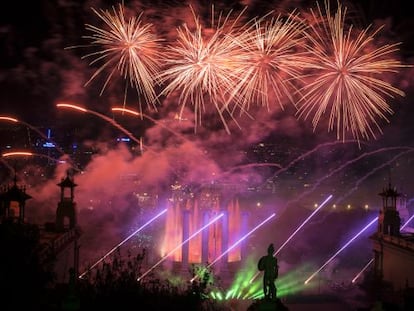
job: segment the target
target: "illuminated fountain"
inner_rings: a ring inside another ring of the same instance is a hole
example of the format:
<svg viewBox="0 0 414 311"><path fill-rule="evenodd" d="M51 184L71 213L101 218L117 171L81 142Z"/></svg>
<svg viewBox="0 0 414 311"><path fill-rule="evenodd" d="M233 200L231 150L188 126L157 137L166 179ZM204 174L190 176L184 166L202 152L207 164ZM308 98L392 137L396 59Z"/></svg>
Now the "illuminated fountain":
<svg viewBox="0 0 414 311"><path fill-rule="evenodd" d="M245 243L240 243L235 247L228 251L229 246L234 244L241 236L247 232L248 223L247 212L242 212L237 198L228 198L223 187L215 184L202 187L202 188L197 194L190 191L185 187L177 183L171 186L172 194L169 200L164 239L161 250L162 256L169 253L177 245L185 241L198 230L218 215L224 213L221 219L190 239L188 243L184 243L171 254L170 259L175 262L181 262L182 264L195 263L200 263L204 264L213 262L218 257L225 253L221 258L221 263L237 262L244 258L245 250Z"/></svg>

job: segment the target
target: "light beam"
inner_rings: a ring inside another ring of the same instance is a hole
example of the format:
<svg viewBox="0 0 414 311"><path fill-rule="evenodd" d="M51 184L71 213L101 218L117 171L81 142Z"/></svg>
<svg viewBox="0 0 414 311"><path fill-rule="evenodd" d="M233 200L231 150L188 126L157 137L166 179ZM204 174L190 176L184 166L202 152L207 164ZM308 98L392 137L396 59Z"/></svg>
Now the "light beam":
<svg viewBox="0 0 414 311"><path fill-rule="evenodd" d="M132 233L122 241L115 246L107 253L90 267L78 277L81 278L88 273L92 269L96 266L111 254L119 247L121 246L131 238L150 224L165 213L167 212L167 209L165 209L152 218Z"/></svg>
<svg viewBox="0 0 414 311"><path fill-rule="evenodd" d="M229 252L239 244L243 241L250 235L276 215L277 214L273 213L259 224L251 230L236 242L220 255L206 267L209 268L218 261L226 254ZM197 277L197 275L190 280L190 282L193 282Z"/></svg>
<svg viewBox="0 0 414 311"><path fill-rule="evenodd" d="M194 237L206 228L224 216L224 213L222 213L216 217L197 231L194 233L184 241L178 245L166 255L163 257L155 264L138 278L137 281L139 281L145 277L147 275L160 264L171 255L178 249L188 242Z"/></svg>
<svg viewBox="0 0 414 311"><path fill-rule="evenodd" d="M374 259L373 257L361 270L361 271L357 273L355 277L352 279L352 283L356 283L355 282L366 269L373 263ZM404 229L408 224L414 217L414 213L401 227L400 230Z"/></svg>
<svg viewBox="0 0 414 311"><path fill-rule="evenodd" d="M360 272L358 272L356 276L352 279L352 283L356 283L355 282L360 276L371 264L374 260L374 258L372 258L363 268Z"/></svg>
<svg viewBox="0 0 414 311"><path fill-rule="evenodd" d="M319 206L316 210L311 213L302 223L290 236L279 248L273 255L274 256L276 256L283 248L296 234L322 207L332 198L332 195L329 195ZM260 273L261 272L257 272L252 278L249 282L251 284L256 278Z"/></svg>
<svg viewBox="0 0 414 311"><path fill-rule="evenodd" d="M374 223L377 221L378 217L377 215L369 224L368 224L362 229L353 237L343 246L330 258L315 272L304 282L305 285L309 283L309 281L327 265L341 252L350 244L357 238Z"/></svg>

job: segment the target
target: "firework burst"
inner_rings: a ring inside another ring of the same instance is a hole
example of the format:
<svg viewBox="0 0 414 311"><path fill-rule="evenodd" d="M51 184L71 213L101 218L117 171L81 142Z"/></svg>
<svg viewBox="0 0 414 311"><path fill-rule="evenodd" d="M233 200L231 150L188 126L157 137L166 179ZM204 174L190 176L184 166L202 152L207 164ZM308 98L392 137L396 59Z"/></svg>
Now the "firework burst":
<svg viewBox="0 0 414 311"><path fill-rule="evenodd" d="M238 91L239 102L242 107L242 112L249 110L251 103L256 103L269 109L269 98L273 99L283 109L283 103L287 97L293 104L294 100L292 94L297 91L294 81L300 78L302 69L304 64L308 63L305 53L299 51L304 44L304 40L303 33L306 27L304 23L299 19L298 15L293 12L285 18L280 15L269 20L262 18L256 21L253 27L248 28L248 32L237 37L240 47L244 54L245 60L239 68L239 83L236 88Z"/></svg>
<svg viewBox="0 0 414 311"><path fill-rule="evenodd" d="M308 48L314 60L309 64L310 76L313 80L301 89L302 97L298 103L298 116L305 119L312 115L312 122L314 131L325 113L329 114L328 130L332 132L336 127L337 138L344 140L349 131L356 140L374 138L376 130L382 132L378 121L382 119L388 122L387 115L391 115L393 112L384 97L404 96L404 93L387 82L381 79L381 75L388 72L395 72L403 66L398 60L392 58L392 54L398 50L398 44L375 46L374 38L380 29L370 32L370 27L357 33L350 27L346 32L345 27L345 20L346 10L339 4L335 14L331 16L329 4L325 2L325 14L318 3L316 12L312 10L312 17L316 22L310 24L310 31L308 31ZM326 21L320 23L322 19Z"/></svg>
<svg viewBox="0 0 414 311"><path fill-rule="evenodd" d="M233 38L237 31L236 23L240 16L234 21L230 21L230 13L224 18L219 18L217 25L213 28L204 28L192 9L196 29L192 29L186 24L177 29L178 38L176 43L168 48L165 61L167 69L162 74L162 82L166 84L161 94L168 95L176 91L180 91L179 102L181 106L180 116L182 115L184 107L190 103L194 106L195 122L195 128L201 123L202 115L207 109L207 104L212 105L219 116L228 133L229 131L225 117L226 113L232 116L229 106L233 96L234 87L237 82L236 72L241 60L240 56L242 53L239 46Z"/></svg>
<svg viewBox="0 0 414 311"><path fill-rule="evenodd" d="M87 47L98 47L100 50L83 56L83 58L93 58L89 65L100 63L101 65L86 83L86 86L100 74L107 70L109 72L101 91L101 96L109 82L117 72L126 80L124 103L126 99L126 95L128 87L136 89L139 98L143 96L148 106L152 106L156 109L157 96L155 91L155 87L158 83L158 76L161 69L161 57L159 40L151 31L151 24L145 24L142 20L142 12L139 16L126 19L125 14L124 7L120 4L117 11L113 6L112 11L104 10L99 11L92 9L97 16L105 23L106 29L87 24L85 28L93 34L83 37L92 41ZM142 111L141 102L139 106Z"/></svg>

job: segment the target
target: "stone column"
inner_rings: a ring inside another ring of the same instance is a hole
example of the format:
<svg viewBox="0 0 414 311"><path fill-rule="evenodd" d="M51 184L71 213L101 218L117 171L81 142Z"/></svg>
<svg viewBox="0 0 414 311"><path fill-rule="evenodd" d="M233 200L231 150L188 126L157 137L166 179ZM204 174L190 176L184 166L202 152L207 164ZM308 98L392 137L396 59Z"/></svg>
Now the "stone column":
<svg viewBox="0 0 414 311"><path fill-rule="evenodd" d="M189 221L190 211L185 209L182 213L182 239L182 243L184 243L182 246L182 264L183 268L187 267L188 266L189 258L189 243L188 239L190 235L189 232ZM186 243L183 242L187 241Z"/></svg>

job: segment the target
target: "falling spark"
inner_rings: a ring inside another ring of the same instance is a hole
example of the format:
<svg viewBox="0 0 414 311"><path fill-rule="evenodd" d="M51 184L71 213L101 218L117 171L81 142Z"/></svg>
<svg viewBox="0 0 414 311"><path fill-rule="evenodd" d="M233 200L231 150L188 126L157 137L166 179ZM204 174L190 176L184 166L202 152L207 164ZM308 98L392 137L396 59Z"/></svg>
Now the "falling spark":
<svg viewBox="0 0 414 311"><path fill-rule="evenodd" d="M99 75L109 69L109 73L101 90L101 96L110 81L114 77L115 73L119 73L124 79L127 82L125 86L125 101L128 87L129 85L137 91L138 97L143 96L148 106L156 108L155 104L157 100L157 96L154 87L159 84L158 78L161 68L160 41L151 31L152 24L145 24L142 19L142 14L126 19L124 6L120 4L118 8L112 7L112 11L106 10L98 10L92 9L95 14L104 22L106 28L101 28L88 24L85 28L93 34L83 37L92 41L87 47L99 47L98 51L90 53L82 57L83 59L88 58L93 58L89 65L100 63L102 64L85 84L86 86ZM141 102L139 106L142 111Z"/></svg>
<svg viewBox="0 0 414 311"><path fill-rule="evenodd" d="M329 113L328 131L336 130L337 139L345 139L349 131L356 140L375 138L375 129L382 133L379 122L380 118L388 122L387 116L394 113L386 101L385 96L392 98L396 95L404 96L403 92L382 79L380 75L389 72L395 72L399 68L405 67L397 60L392 58L392 54L398 50L398 43L375 46L374 38L381 28L371 33L369 27L357 34L351 26L346 32L345 27L345 19L346 11L339 3L335 16L331 15L329 4L325 1L326 19L319 4L317 12L312 11L312 16L316 21L323 19L327 21L309 25L311 31L307 31L309 42L307 47L312 56L313 60L309 65L310 75L314 80L306 84L300 91L302 97L298 103L298 117L305 119L312 115L312 123L314 131L324 115Z"/></svg>

